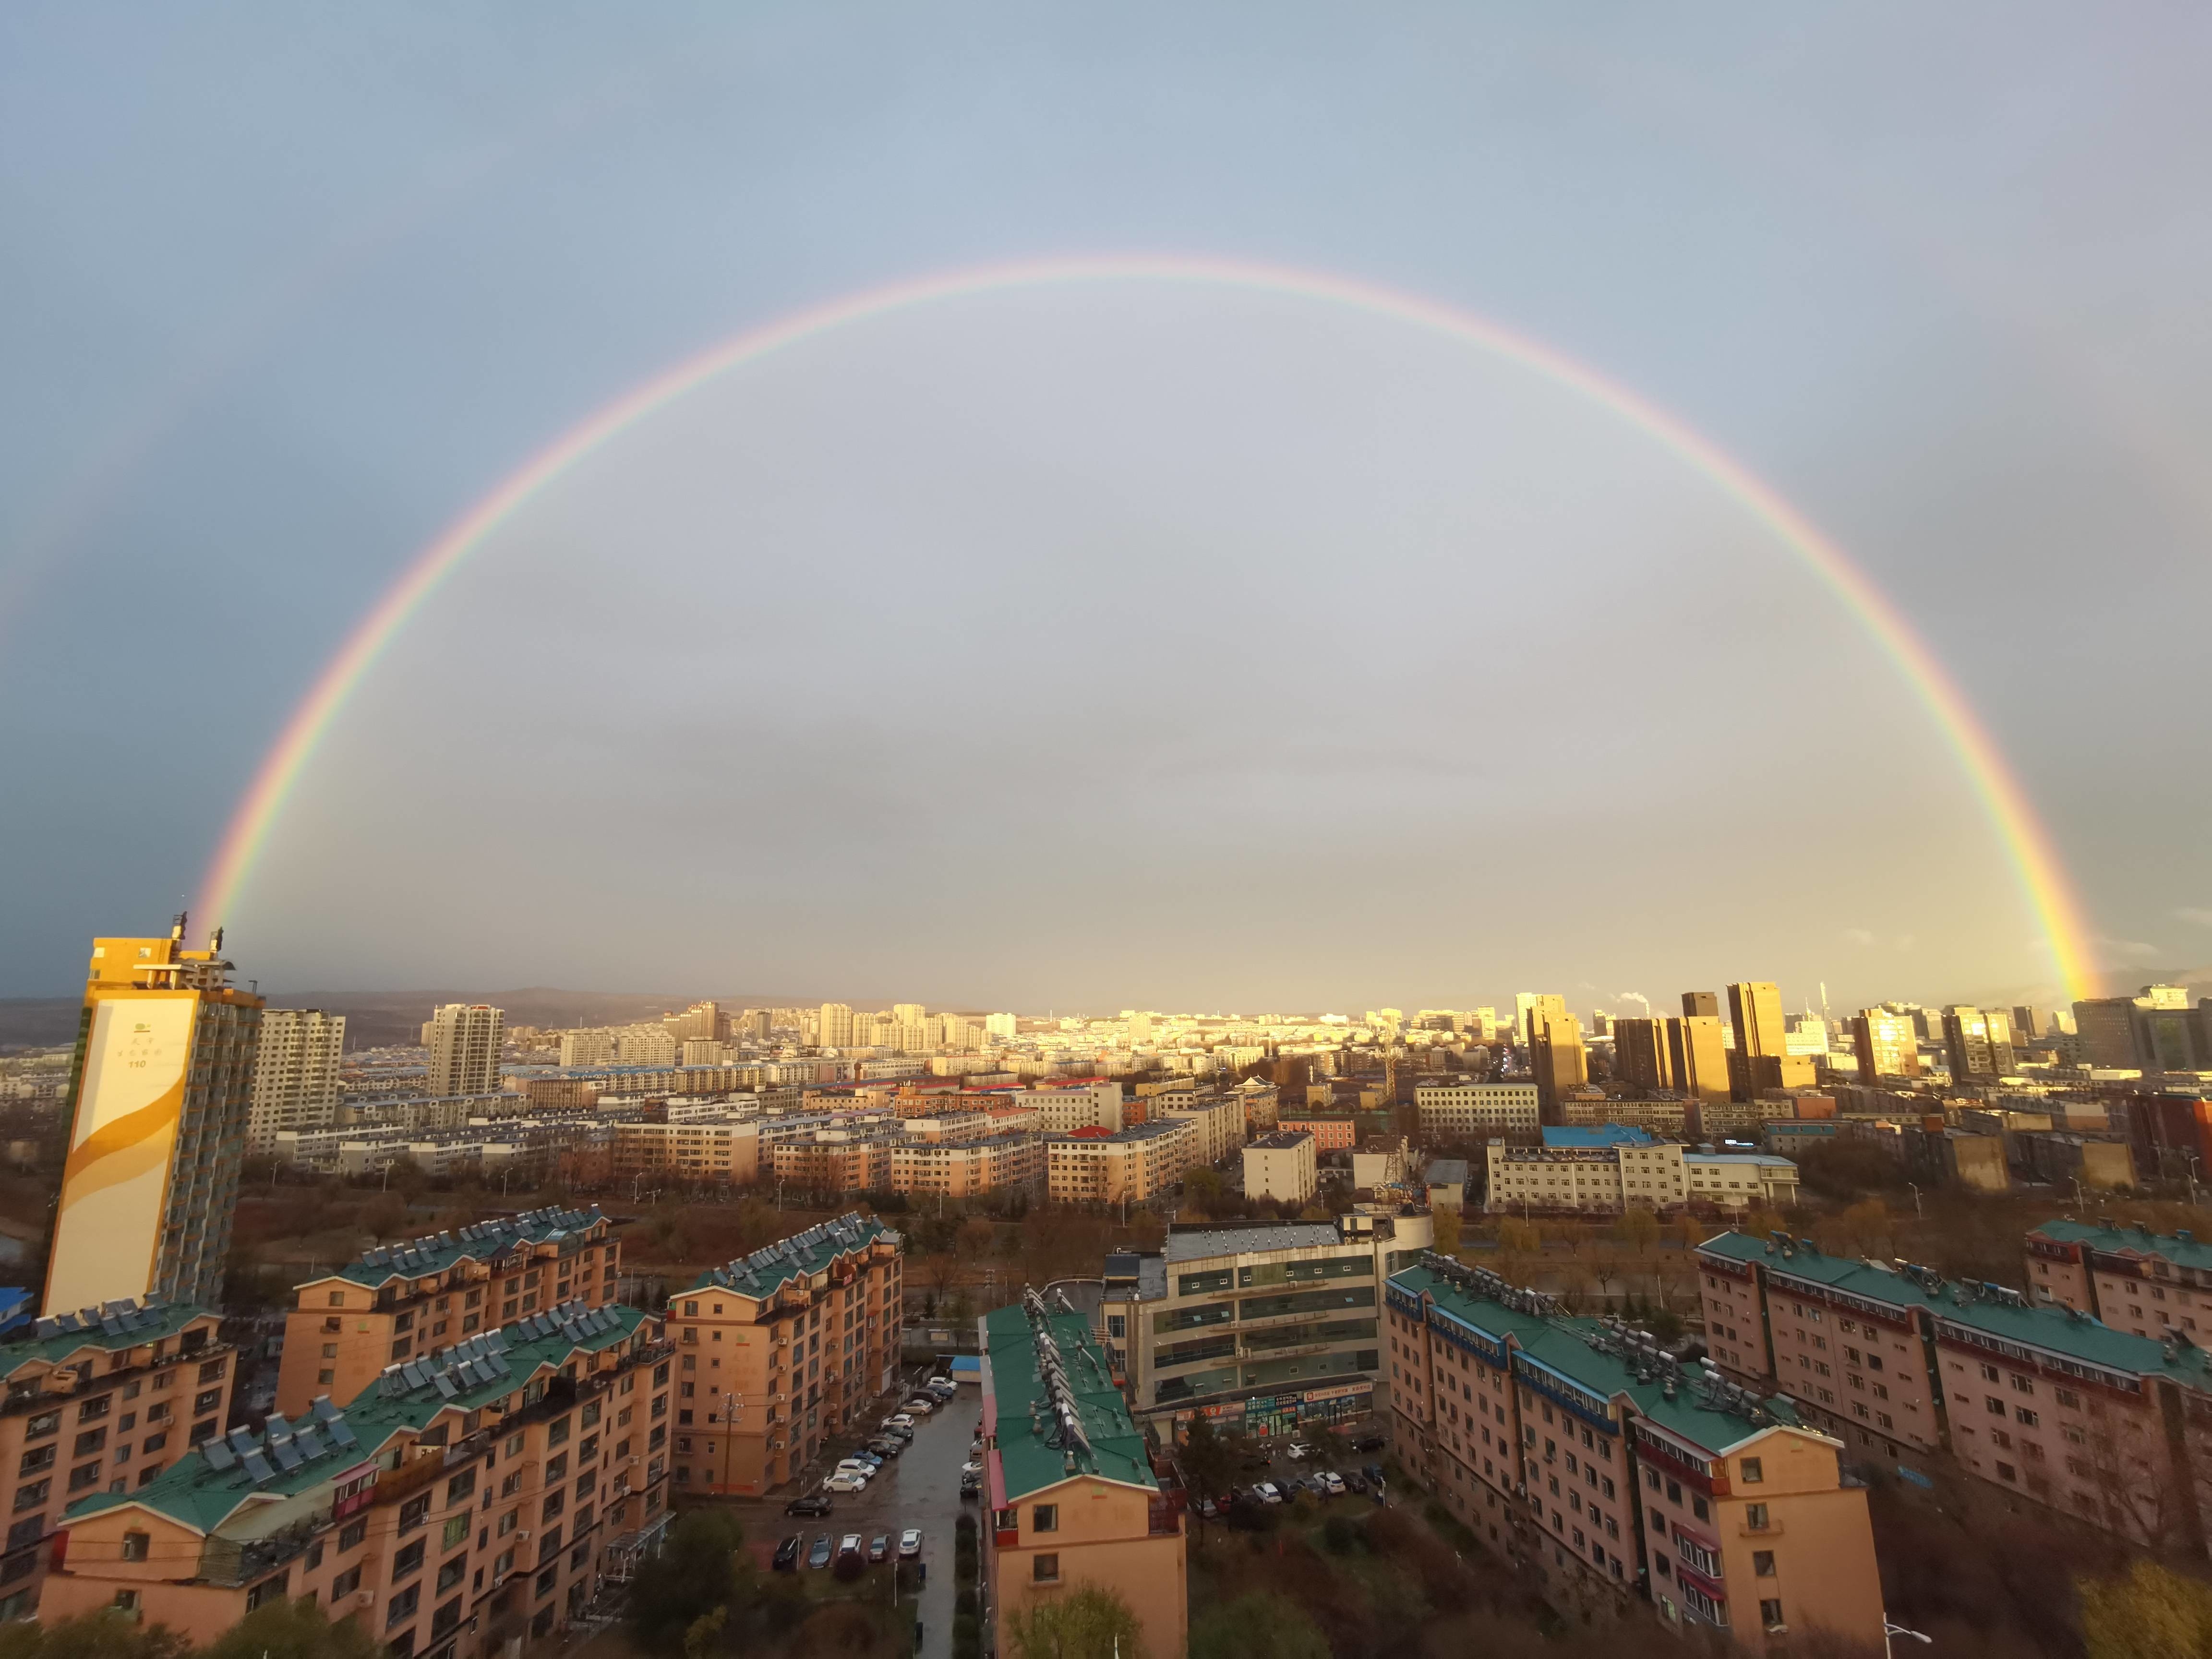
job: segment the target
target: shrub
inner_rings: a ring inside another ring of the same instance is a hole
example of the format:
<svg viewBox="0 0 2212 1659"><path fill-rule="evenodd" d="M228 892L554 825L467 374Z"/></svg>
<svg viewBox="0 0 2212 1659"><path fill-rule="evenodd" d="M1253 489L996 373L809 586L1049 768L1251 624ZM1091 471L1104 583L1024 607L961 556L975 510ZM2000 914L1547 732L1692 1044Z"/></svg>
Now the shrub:
<svg viewBox="0 0 2212 1659"><path fill-rule="evenodd" d="M1333 1554L1344 1555L1350 1553L1364 1541L1364 1534L1359 1523L1347 1516L1339 1514L1331 1516L1325 1523L1322 1531L1322 1540L1325 1548Z"/></svg>

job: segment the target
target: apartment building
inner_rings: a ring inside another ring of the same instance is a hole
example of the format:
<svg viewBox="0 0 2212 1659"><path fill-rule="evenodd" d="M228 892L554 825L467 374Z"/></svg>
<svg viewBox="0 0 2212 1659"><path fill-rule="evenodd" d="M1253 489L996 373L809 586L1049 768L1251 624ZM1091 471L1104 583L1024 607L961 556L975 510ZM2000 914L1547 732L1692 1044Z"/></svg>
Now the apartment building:
<svg viewBox="0 0 2212 1659"><path fill-rule="evenodd" d="M759 1494L799 1476L814 1454L862 1407L895 1383L902 1340L902 1240L878 1219L852 1212L708 1271L669 1304L668 1327L678 1358L673 1459L675 1491L690 1494Z"/></svg>
<svg viewBox="0 0 2212 1659"><path fill-rule="evenodd" d="M2061 1218L2033 1228L2026 1236L2027 1287L2034 1300L2086 1311L2118 1330L2161 1340L2178 1331L2191 1343L2203 1343L2212 1330L2212 1246L2199 1243L2188 1230L2165 1236L2110 1223L2085 1223Z"/></svg>
<svg viewBox="0 0 2212 1659"><path fill-rule="evenodd" d="M1041 1127L1048 1133L1066 1133L1091 1127L1115 1133L1124 1127L1123 1085L1119 1083L1094 1080L1026 1091L1018 1097L1020 1103L1039 1110Z"/></svg>
<svg viewBox="0 0 2212 1659"><path fill-rule="evenodd" d="M761 1166L762 1127L757 1120L687 1116L662 1122L621 1122L612 1126L613 1170L617 1179L644 1177L700 1183L747 1184L757 1179Z"/></svg>
<svg viewBox="0 0 2212 1659"><path fill-rule="evenodd" d="M1389 1273L1419 1258L1433 1238L1428 1215L1354 1212L1330 1223L1261 1224L1170 1231L1159 1253L1119 1252L1107 1257L1103 1317L1109 1359L1127 1387L1139 1419L1161 1419L1164 1430L1179 1436L1194 1413L1202 1413L1223 1429L1269 1436L1310 1423L1352 1421L1377 1409L1374 1387L1381 1364L1377 1325L1380 1285Z"/></svg>
<svg viewBox="0 0 2212 1659"><path fill-rule="evenodd" d="M1352 1115L1284 1110L1278 1113L1277 1129L1282 1132L1302 1132L1312 1134L1317 1152L1350 1152L1358 1143L1357 1121Z"/></svg>
<svg viewBox="0 0 2212 1659"><path fill-rule="evenodd" d="M264 1154L275 1151L279 1130L310 1130L330 1127L336 1120L346 1017L313 1010L264 1009L252 1073L247 1119L247 1151Z"/></svg>
<svg viewBox="0 0 2212 1659"><path fill-rule="evenodd" d="M1560 1122L1568 1127L1594 1127L1609 1125L1639 1127L1659 1136L1680 1139L1687 1138L1691 1130L1691 1102L1665 1099L1623 1099L1568 1097L1560 1103Z"/></svg>
<svg viewBox="0 0 2212 1659"><path fill-rule="evenodd" d="M1249 1135L1243 1100L1232 1096L1212 1096L1158 1107L1153 1112L1153 1121L1185 1122L1192 1129L1191 1156L1194 1162L1218 1166L1246 1143Z"/></svg>
<svg viewBox="0 0 2212 1659"><path fill-rule="evenodd" d="M602 1573L618 1577L665 1521L671 1358L656 1319L633 1309L571 1304L474 1334L465 1342L393 1367L341 1411L325 1396L296 1416L271 1415L258 1435L242 1428L207 1442L147 1486L86 1499L68 1516L65 1551L44 1586L39 1613L46 1621L111 1607L204 1644L272 1598L311 1598L334 1618L349 1617L400 1659L508 1659L559 1634L590 1597Z"/></svg>
<svg viewBox="0 0 2212 1659"><path fill-rule="evenodd" d="M1006 1133L971 1141L908 1140L893 1146L890 1156L890 1186L892 1191L915 1195L964 1199L1017 1187L1040 1189L1045 1185L1046 1144L1032 1133Z"/></svg>
<svg viewBox="0 0 2212 1659"><path fill-rule="evenodd" d="M847 1195L884 1190L890 1185L891 1153L898 1138L889 1130L866 1128L824 1128L807 1135L777 1139L763 1158L776 1182L801 1193Z"/></svg>
<svg viewBox="0 0 2212 1659"><path fill-rule="evenodd" d="M1020 1304L994 1310L979 1322L983 1352L983 1453L989 1522L985 1567L995 1623L992 1645L1003 1653L1013 1650L1008 1621L1088 1585L1116 1593L1136 1616L1150 1659L1182 1659L1187 1650L1188 1593L1183 1491L1155 1470L1146 1436L1133 1421L1085 1317L1060 1300L1051 1309L1032 1291Z"/></svg>
<svg viewBox="0 0 2212 1659"><path fill-rule="evenodd" d="M1146 1122L1111 1133L1096 1127L1045 1138L1047 1195L1052 1201L1106 1204L1146 1202L1174 1188L1194 1161L1194 1130L1184 1121L1170 1119L1158 1122Z"/></svg>
<svg viewBox="0 0 2212 1659"><path fill-rule="evenodd" d="M481 1005L452 1004L437 1008L424 1031L424 1045L430 1054L425 1093L439 1096L484 1093L501 1087L501 1057L503 1037L504 1011Z"/></svg>
<svg viewBox="0 0 2212 1659"><path fill-rule="evenodd" d="M1315 1138L1304 1131L1279 1130L1256 1138L1242 1148L1243 1188L1246 1197L1303 1205L1314 1197L1319 1188Z"/></svg>
<svg viewBox="0 0 2212 1659"><path fill-rule="evenodd" d="M234 1381L234 1353L219 1337L220 1315L202 1307L149 1298L41 1318L21 1339L0 1346L0 1511L7 1528L0 1566L0 1622L35 1610L50 1539L68 1503L92 1494L126 1492L144 1485L224 1426Z"/></svg>
<svg viewBox="0 0 2212 1659"><path fill-rule="evenodd" d="M1515 1133L1535 1134L1540 1122L1539 1095L1535 1084L1482 1084L1455 1080L1416 1085L1415 1103L1420 1128L1428 1135L1459 1137Z"/></svg>
<svg viewBox="0 0 2212 1659"><path fill-rule="evenodd" d="M1786 1158L1764 1153L1735 1152L1714 1153L1684 1150L1681 1158L1687 1199L1723 1210L1745 1210L1756 1202L1777 1209L1796 1204L1799 1183L1797 1166Z"/></svg>
<svg viewBox="0 0 2212 1659"><path fill-rule="evenodd" d="M1753 1240L1731 1233L1699 1247L1711 1323L1715 1300L1735 1311L1728 1323L1747 1334L1756 1328L1744 1318L1755 1292L1773 1338L1768 1353L1779 1386L1869 1451L1896 1459L1943 1449L1965 1470L2010 1494L2038 1502L2142 1547L2172 1543L2206 1554L2205 1506L2212 1501L2212 1364L2177 1326L2162 1340L2106 1325L2086 1310L2037 1302L2006 1286L1946 1280L1927 1269L1883 1270L1827 1256L1806 1240ZM1719 1263L1737 1263L1735 1287L1714 1297ZM1751 1360L1758 1352L1748 1340L1729 1346Z"/></svg>
<svg viewBox="0 0 2212 1659"><path fill-rule="evenodd" d="M349 1401L390 1367L559 1304L599 1306L616 1298L621 1245L610 1236L607 1218L594 1206L588 1210L541 1209L369 1251L335 1273L297 1285L295 1308L289 1311L276 1402L279 1413L296 1417L321 1395Z"/></svg>
<svg viewBox="0 0 2212 1659"><path fill-rule="evenodd" d="M1817 1630L1871 1644L1882 1639L1881 1595L1864 1489L1844 1482L1838 1442L1803 1425L1787 1400L1758 1398L1711 1370L1680 1367L1640 1334L1599 1321L1562 1318L1550 1297L1509 1286L1493 1274L1435 1255L1389 1279L1385 1292L1394 1439L1399 1455L1491 1549L1533 1581L1561 1609L1589 1613L1643 1596L1671 1621L1717 1630L1748 1653L1778 1655Z"/></svg>

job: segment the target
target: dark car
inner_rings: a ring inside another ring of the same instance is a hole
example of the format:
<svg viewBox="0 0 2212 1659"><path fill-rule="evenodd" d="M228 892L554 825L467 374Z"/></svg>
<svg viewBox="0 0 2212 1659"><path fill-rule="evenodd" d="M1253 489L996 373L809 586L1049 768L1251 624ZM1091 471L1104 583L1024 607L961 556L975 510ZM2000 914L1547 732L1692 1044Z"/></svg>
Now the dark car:
<svg viewBox="0 0 2212 1659"><path fill-rule="evenodd" d="M1383 1468L1378 1464L1370 1463L1364 1466L1361 1472L1368 1480L1379 1486L1384 1482Z"/></svg>
<svg viewBox="0 0 2212 1659"><path fill-rule="evenodd" d="M1354 1438L1350 1443L1353 1449L1364 1452L1379 1450L1382 1449L1385 1443L1382 1435L1370 1432Z"/></svg>
<svg viewBox="0 0 2212 1659"><path fill-rule="evenodd" d="M904 1425L887 1423L882 1426L881 1431L884 1436L903 1443L911 1442L914 1437L914 1430Z"/></svg>
<svg viewBox="0 0 2212 1659"><path fill-rule="evenodd" d="M808 1492L794 1498L786 1505L785 1513L789 1516L806 1517L819 1517L831 1515L834 1507L830 1498L818 1492Z"/></svg>
<svg viewBox="0 0 2212 1659"><path fill-rule="evenodd" d="M814 1570L826 1568L830 1563L832 1553L832 1542L829 1534L823 1534L817 1536L807 1559L808 1565Z"/></svg>
<svg viewBox="0 0 2212 1659"><path fill-rule="evenodd" d="M963 1499L979 1498L981 1489L981 1478L979 1474L963 1474L960 1485L960 1495Z"/></svg>
<svg viewBox="0 0 2212 1659"><path fill-rule="evenodd" d="M1368 1489L1368 1483L1363 1474L1356 1471L1344 1478L1348 1490L1353 1493L1364 1494Z"/></svg>
<svg viewBox="0 0 2212 1659"><path fill-rule="evenodd" d="M796 1571L804 1546L803 1534L792 1534L783 1539L775 1550L772 1562L773 1570L779 1571Z"/></svg>
<svg viewBox="0 0 2212 1659"><path fill-rule="evenodd" d="M867 1549L867 1559L872 1564L880 1564L889 1559L891 1542L890 1534L876 1534L869 1543Z"/></svg>
<svg viewBox="0 0 2212 1659"><path fill-rule="evenodd" d="M895 1458L902 1453L905 1443L890 1436L879 1436L866 1442L866 1449L884 1459Z"/></svg>

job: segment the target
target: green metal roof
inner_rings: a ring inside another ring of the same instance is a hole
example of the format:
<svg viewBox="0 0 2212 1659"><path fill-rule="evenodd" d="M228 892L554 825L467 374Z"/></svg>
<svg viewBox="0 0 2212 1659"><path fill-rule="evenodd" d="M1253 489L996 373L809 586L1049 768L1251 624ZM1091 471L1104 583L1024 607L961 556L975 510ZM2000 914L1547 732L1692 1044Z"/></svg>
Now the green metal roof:
<svg viewBox="0 0 2212 1659"><path fill-rule="evenodd" d="M880 1219L854 1212L821 1224L703 1273L690 1288L695 1291L721 1287L756 1299L769 1297L787 1282L823 1271L839 1257L861 1250L889 1231Z"/></svg>
<svg viewBox="0 0 2212 1659"><path fill-rule="evenodd" d="M2045 1222L2031 1231L2060 1243L2084 1244L2099 1250L2122 1255L2155 1255L2178 1265L2212 1273L2212 1243L2190 1236L2157 1234L2144 1229L2061 1218Z"/></svg>
<svg viewBox="0 0 2212 1659"><path fill-rule="evenodd" d="M1003 1492L994 1491L993 1501L1011 1503L1083 1474L1157 1491L1146 1439L1134 1423L1084 1315L1067 1312L1036 1312L1017 1304L994 1310L982 1319L995 1416L996 1455L1003 1476ZM1071 1405L1085 1444L1071 1443L1054 1409L1055 1392L1044 1376L1042 1338L1048 1338L1066 1385L1058 1395Z"/></svg>
<svg viewBox="0 0 2212 1659"><path fill-rule="evenodd" d="M36 1335L0 1345L0 1382L10 1379L27 1365L41 1363L52 1367L64 1364L82 1351L121 1352L178 1334L195 1321L215 1316L211 1310L187 1303L170 1304L153 1301L147 1304L110 1303L104 1310L84 1310L95 1316L93 1322L78 1322L74 1328L48 1330L58 1322L49 1317L38 1321Z"/></svg>
<svg viewBox="0 0 2212 1659"><path fill-rule="evenodd" d="M551 1206L393 1245L374 1247L331 1275L366 1285L379 1286L394 1279L417 1279L447 1271L463 1261L487 1261L520 1243L539 1244L562 1234L580 1233L605 1218L595 1204L588 1210L565 1210Z"/></svg>
<svg viewBox="0 0 2212 1659"><path fill-rule="evenodd" d="M1410 1294L1428 1293L1437 1308L1502 1341L1507 1336L1525 1358L1608 1403L1626 1395L1638 1413L1710 1452L1717 1454L1773 1428L1804 1428L1791 1402L1781 1396L1761 1400L1707 1373L1634 1348L1621 1328L1601 1321L1513 1308L1473 1291L1435 1267L1418 1266L1392 1276L1391 1285Z"/></svg>
<svg viewBox="0 0 2212 1659"><path fill-rule="evenodd" d="M392 1368L334 1417L350 1431L355 1443L343 1445L333 1434L331 1415L319 1411L288 1425L278 1417L267 1419L259 1436L237 1430L219 1443L231 1453L228 1468L210 1462L205 1446L196 1448L151 1482L128 1493L96 1493L68 1507L67 1520L135 1504L146 1506L205 1535L232 1515L258 1500L295 1496L381 1455L402 1431L421 1431L446 1409L472 1410L515 1393L544 1369L558 1369L580 1352L598 1352L628 1343L647 1316L637 1309L612 1305L592 1311L573 1303L554 1312L579 1315L545 1330L540 1317L509 1324L497 1333L504 1348L479 1341L440 1351L410 1365ZM288 1470L270 1451L270 1430L313 1431L314 1453ZM503 1370L475 1364L470 1376L461 1376L459 1355L497 1352ZM258 1482L240 1462L249 1449L265 1459L274 1478ZM453 1392L438 1386L441 1376Z"/></svg>
<svg viewBox="0 0 2212 1659"><path fill-rule="evenodd" d="M1809 1279L1869 1299L1923 1307L1935 1316L1996 1339L2132 1376L2159 1376L2201 1392L2212 1393L2212 1367L2205 1352L2177 1332L2172 1351L2160 1340L2114 1329L2089 1314L2033 1303L2017 1290L1981 1282L1945 1280L1924 1267L1888 1271L1863 1261L1827 1255L1800 1240L1791 1240L1786 1255L1779 1241L1731 1232L1705 1242L1698 1249L1742 1261L1757 1261L1772 1271ZM2062 1238L2053 1229L2061 1224L2095 1237L2157 1237L2132 1230L2106 1230L2067 1223L2045 1224L2040 1231Z"/></svg>

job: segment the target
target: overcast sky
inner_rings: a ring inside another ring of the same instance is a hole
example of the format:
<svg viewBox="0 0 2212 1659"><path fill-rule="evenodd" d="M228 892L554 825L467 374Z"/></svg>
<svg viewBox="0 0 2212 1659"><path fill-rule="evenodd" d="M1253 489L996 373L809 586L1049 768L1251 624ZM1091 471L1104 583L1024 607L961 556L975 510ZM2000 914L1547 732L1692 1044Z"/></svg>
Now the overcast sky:
<svg viewBox="0 0 2212 1659"><path fill-rule="evenodd" d="M884 282L1015 258L1100 252L1210 253L1359 277L1471 309L1565 351L1675 413L1771 481L1868 568L1943 658L2021 774L2087 903L2101 965L2124 979L2212 962L2212 771L2203 665L2212 611L2212 231L2204 13L1990 8L947 7L9 8L0 29L0 995L70 994L91 934L157 931L199 878L256 762L331 651L414 554L536 449L643 379L742 329ZM240 969L279 988L533 984L1047 1007L1469 1006L1540 988L1608 1006L1742 976L1778 978L1790 1003L2057 994L2034 918L1940 733L1857 623L1758 522L1647 438L1536 375L1395 323L1280 295L1107 283L983 295L853 325L717 381L608 446L516 515L405 631L331 732L228 923Z"/></svg>

